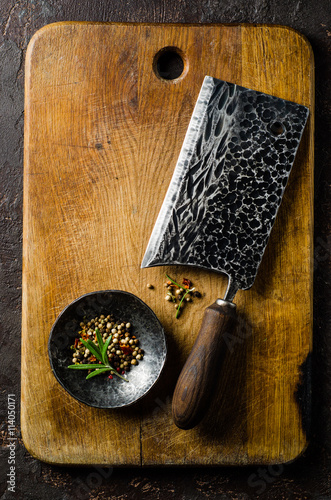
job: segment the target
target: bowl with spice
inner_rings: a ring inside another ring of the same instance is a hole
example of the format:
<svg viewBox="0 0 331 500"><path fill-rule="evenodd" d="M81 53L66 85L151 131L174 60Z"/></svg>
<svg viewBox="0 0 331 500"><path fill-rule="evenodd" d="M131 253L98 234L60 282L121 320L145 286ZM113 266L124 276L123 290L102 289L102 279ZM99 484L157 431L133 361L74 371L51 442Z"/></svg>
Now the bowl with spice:
<svg viewBox="0 0 331 500"><path fill-rule="evenodd" d="M138 297L128 292L119 290L106 290L86 294L71 302L58 316L51 330L48 345L49 360L54 375L63 388L73 397L90 406L107 409L127 406L136 402L146 395L159 379L166 359L167 349L164 329L153 311Z"/></svg>

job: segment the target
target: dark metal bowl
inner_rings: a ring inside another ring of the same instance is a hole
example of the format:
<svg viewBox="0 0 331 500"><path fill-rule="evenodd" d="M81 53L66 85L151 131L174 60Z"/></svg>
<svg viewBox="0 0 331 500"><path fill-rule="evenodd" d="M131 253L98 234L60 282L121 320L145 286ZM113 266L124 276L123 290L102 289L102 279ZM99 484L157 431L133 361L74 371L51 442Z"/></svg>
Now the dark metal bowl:
<svg viewBox="0 0 331 500"><path fill-rule="evenodd" d="M114 290L108 290L89 293L82 296L71 303L60 313L51 330L48 345L49 358L52 370L59 383L76 399L90 406L101 408L115 408L127 406L132 404L147 394L159 377L165 362L167 349L165 337L163 328L153 311L141 300L133 294L124 291ZM132 323L132 332L139 338L141 347L145 352L144 359L127 374L128 383L115 376L113 380L109 380L107 375L99 375L86 381L87 370L74 370L66 368L72 363L72 356L73 352L70 348L78 334L80 323L84 317L91 318L102 314L106 315L111 314L116 318Z"/></svg>

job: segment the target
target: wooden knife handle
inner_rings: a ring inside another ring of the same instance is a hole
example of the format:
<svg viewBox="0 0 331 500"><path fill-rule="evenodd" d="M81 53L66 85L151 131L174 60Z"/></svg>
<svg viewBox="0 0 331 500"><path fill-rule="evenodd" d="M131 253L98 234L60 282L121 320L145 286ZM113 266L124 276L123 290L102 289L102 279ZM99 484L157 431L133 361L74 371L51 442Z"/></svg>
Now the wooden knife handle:
<svg viewBox="0 0 331 500"><path fill-rule="evenodd" d="M201 327L191 352L182 370L176 385L173 397L172 408L173 419L175 424L182 429L189 429L197 425L205 414L216 386L217 378L220 372L220 366L219 366L222 350L226 348L223 338L223 334L228 331L235 318L236 306L231 302L220 299L206 309L203 318Z"/></svg>

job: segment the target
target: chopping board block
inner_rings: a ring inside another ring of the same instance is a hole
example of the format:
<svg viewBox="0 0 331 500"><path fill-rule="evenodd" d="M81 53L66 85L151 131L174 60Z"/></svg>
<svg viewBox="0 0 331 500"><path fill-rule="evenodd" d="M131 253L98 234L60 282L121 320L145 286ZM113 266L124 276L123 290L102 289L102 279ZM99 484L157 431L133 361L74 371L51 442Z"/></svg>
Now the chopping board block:
<svg viewBox="0 0 331 500"><path fill-rule="evenodd" d="M312 340L313 124L314 91L312 50L306 40L294 30L277 26L59 23L47 26L35 34L27 51L24 165L24 203L21 427L25 446L34 457L55 464L147 465L203 465L270 464L290 461L302 453L308 443L310 359ZM225 276L199 269L173 266L141 269L140 264L174 169L199 90L205 74L308 106L311 112L277 219L254 286L248 291L238 292L235 300L239 314L239 328L226 338L228 347L211 407L200 425L189 431L179 430L171 420L171 400L176 380L193 344L205 308L224 294L227 284ZM168 359L160 380L148 396L137 405L117 410L103 410L89 407L73 399L54 378L48 361L47 344L51 327L60 311L74 299L88 292L107 289L121 289L137 295L152 308L165 328L168 344ZM179 319L175 319L175 309L165 299L165 272L175 280L190 279L203 296L186 307ZM183 68L181 75L173 79L171 67L174 57L181 57ZM169 53L157 62L157 53Z"/></svg>

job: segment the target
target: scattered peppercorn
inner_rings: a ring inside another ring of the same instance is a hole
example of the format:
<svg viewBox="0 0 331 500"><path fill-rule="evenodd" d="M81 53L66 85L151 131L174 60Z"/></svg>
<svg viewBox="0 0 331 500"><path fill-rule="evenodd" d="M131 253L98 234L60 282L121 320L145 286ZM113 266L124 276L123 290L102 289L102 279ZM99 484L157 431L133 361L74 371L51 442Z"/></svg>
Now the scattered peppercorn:
<svg viewBox="0 0 331 500"><path fill-rule="evenodd" d="M166 276L169 280L165 282L165 286L168 290L165 300L170 302L175 303L175 307L177 311L176 318L178 318L184 306L184 303L192 302L192 295L197 298L201 298L202 294L194 289L192 281L184 277L181 285L177 283L168 276Z"/></svg>

